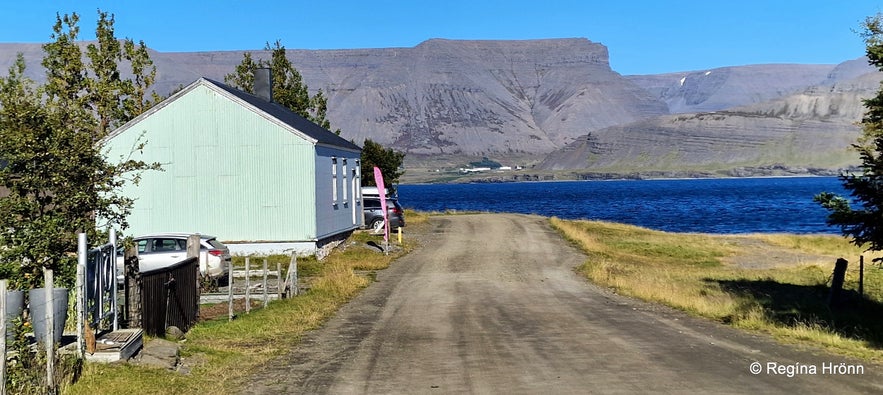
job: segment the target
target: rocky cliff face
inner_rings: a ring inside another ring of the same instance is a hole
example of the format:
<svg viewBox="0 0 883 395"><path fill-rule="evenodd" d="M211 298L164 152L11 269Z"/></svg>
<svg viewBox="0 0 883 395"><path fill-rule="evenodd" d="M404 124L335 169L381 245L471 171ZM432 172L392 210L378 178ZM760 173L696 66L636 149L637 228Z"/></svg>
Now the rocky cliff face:
<svg viewBox="0 0 883 395"><path fill-rule="evenodd" d="M878 88L883 75L873 72L864 74L850 71L829 73L825 80L832 84L811 86L790 95L763 102L734 107L720 111L669 115L594 131L550 155L537 167L548 170L580 169L615 173L644 171L718 173L737 175L752 175L752 169L764 169L774 165L789 168L796 173L829 172L855 164L857 160L855 153L847 150L860 134L857 124L864 111L862 99L872 96ZM832 70L852 70L852 64Z"/></svg>
<svg viewBox="0 0 883 395"><path fill-rule="evenodd" d="M624 77L609 68L607 47L584 39L504 41L464 41L432 39L412 48L307 51L290 49L287 54L313 90L322 89L329 99L329 117L345 138L361 143L366 137L410 154L455 157L546 157L541 169L636 169L689 167L698 168L786 163L798 166L839 166L847 161L841 151L853 141L862 111L860 99L872 95L882 78L861 59L836 65L755 65L668 74ZM242 51L175 53L150 52L158 69L156 90L163 95L202 76L221 81L242 60ZM0 72L10 68L17 52L23 52L29 66L28 75L38 81L44 80L39 44L0 44ZM252 51L254 58L269 58L269 52Z"/></svg>
<svg viewBox="0 0 883 395"><path fill-rule="evenodd" d="M541 154L550 152L588 131L664 114L668 111L664 103L609 68L607 47L584 39L505 41L457 41L433 39L411 48L306 51L289 49L288 54L311 88L323 90L329 99L329 116L335 128L340 128L344 137L360 142L368 138L410 153L475 155L517 153ZM242 51L193 53L150 53L158 69L156 90L163 95L202 76L220 80L242 60ZM33 79L43 79L39 67L41 53L38 45L0 44L0 67L11 65L15 52L24 50ZM269 58L268 52L253 51L255 58Z"/></svg>
<svg viewBox="0 0 883 395"><path fill-rule="evenodd" d="M548 153L590 130L665 114L665 105L610 69L606 47L583 39L566 40L496 41L466 41L430 40L412 48L353 51L327 51L294 54L305 63L297 65L329 93L329 114L346 135L358 141L369 138L411 153L436 154L465 154Z"/></svg>
<svg viewBox="0 0 883 395"><path fill-rule="evenodd" d="M807 87L824 83L835 68L833 65L795 65L755 65L719 68L710 70L642 76L627 76L629 80L649 91L656 97L667 104L670 113L683 113L715 111L743 105L767 101L801 91Z"/></svg>

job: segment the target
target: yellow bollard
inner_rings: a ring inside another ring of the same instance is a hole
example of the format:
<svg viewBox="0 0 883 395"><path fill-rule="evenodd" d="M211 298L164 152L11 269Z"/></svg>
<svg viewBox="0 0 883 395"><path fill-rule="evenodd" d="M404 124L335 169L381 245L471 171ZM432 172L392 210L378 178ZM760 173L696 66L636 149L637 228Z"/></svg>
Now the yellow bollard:
<svg viewBox="0 0 883 395"><path fill-rule="evenodd" d="M398 227L398 243L401 244L402 244L402 227Z"/></svg>

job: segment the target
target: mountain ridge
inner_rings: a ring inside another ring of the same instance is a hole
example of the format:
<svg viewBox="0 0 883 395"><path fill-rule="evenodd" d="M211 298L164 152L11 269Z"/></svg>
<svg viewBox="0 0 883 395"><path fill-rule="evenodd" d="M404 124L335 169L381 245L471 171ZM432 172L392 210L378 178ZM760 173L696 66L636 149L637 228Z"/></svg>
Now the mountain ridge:
<svg viewBox="0 0 883 395"><path fill-rule="evenodd" d="M448 164L464 163L462 159L487 156L500 160L517 160L540 171L591 170L641 171L657 165L662 169L679 165L638 159L659 154L663 158L683 158L682 166L710 169L757 165L822 166L832 169L846 164L846 160L806 160L767 150L752 156L737 141L711 138L719 145L693 144L698 140L709 141L711 131L752 139L768 136L764 147L790 141L807 141L805 149L819 149L818 157L830 158L835 145L848 144L857 131L853 124L861 117L854 105L877 90L881 76L861 58L834 65L777 64L736 66L665 74L623 76L610 68L608 47L584 38L524 40L465 40L429 39L413 47L365 49L315 50L288 49L286 54L314 92L321 88L328 99L328 117L344 138L360 143L367 138L407 153L406 160L422 158L449 158ZM244 52L251 52L254 59L271 57L268 51L149 52L157 67L156 91L164 95L203 76L220 81L240 63ZM0 44L0 68L9 69L18 51L23 53L29 66L26 75L40 82L44 77L40 66L41 44ZM829 139L831 144L809 144L848 129L851 137ZM582 150L582 160L575 160L576 147L595 140L593 149ZM821 112L819 105L843 110ZM731 151L729 155L716 155L710 151ZM808 112L809 103L815 103L815 112ZM618 147L598 153L602 146ZM642 149L641 145L654 144L659 147ZM709 152L698 154L702 146Z"/></svg>

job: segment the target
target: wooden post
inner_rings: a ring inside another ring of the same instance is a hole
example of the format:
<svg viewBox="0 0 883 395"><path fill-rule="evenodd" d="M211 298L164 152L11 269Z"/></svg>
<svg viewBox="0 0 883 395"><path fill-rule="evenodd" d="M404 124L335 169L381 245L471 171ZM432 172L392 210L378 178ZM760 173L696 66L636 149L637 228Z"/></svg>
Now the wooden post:
<svg viewBox="0 0 883 395"><path fill-rule="evenodd" d="M283 293L284 289L282 277L281 272L281 263L277 261L277 288L278 298L280 301L283 297Z"/></svg>
<svg viewBox="0 0 883 395"><path fill-rule="evenodd" d="M268 297L268 262L266 256L263 260L263 276L262 280L263 294L263 306L265 309L268 305L269 300Z"/></svg>
<svg viewBox="0 0 883 395"><path fill-rule="evenodd" d="M198 319L199 315L201 284L202 275L200 268L202 264L201 260L200 243L201 238L199 234L191 234L187 239L186 249L187 247L187 258L197 258L196 283L195 311L195 315ZM208 254L206 251L206 260L205 264L207 269Z"/></svg>
<svg viewBox="0 0 883 395"><path fill-rule="evenodd" d="M863 276L864 268L864 259L863 255L860 256L859 277L859 283L858 285L860 297L863 298L863 280L864 274Z"/></svg>
<svg viewBox="0 0 883 395"><path fill-rule="evenodd" d="M245 310L246 314L250 314L250 257L246 257L245 264Z"/></svg>
<svg viewBox="0 0 883 395"><path fill-rule="evenodd" d="M231 321L234 319L234 312L233 305L234 301L233 294L234 279L233 274L233 266L231 261L231 265L228 268L228 316L229 314L228 320Z"/></svg>
<svg viewBox="0 0 883 395"><path fill-rule="evenodd" d="M297 261L297 257L296 253L292 253L292 255L289 266L288 271L288 279L287 283L289 284L289 295L293 297L298 295L298 282Z"/></svg>
<svg viewBox="0 0 883 395"><path fill-rule="evenodd" d="M0 373L0 395L6 395L6 370L7 354L6 333L8 324L6 321L7 295L7 280L0 280L0 312L3 312L0 315L0 354Z"/></svg>
<svg viewBox="0 0 883 395"><path fill-rule="evenodd" d="M124 256L124 280L126 313L127 328L140 328L142 325L141 280L137 248L136 246L131 246L125 249Z"/></svg>
<svg viewBox="0 0 883 395"><path fill-rule="evenodd" d="M832 283L829 296L829 306L833 307L835 305L839 302L840 293L842 289L848 265L848 261L842 258L840 258L836 261L832 279Z"/></svg>
<svg viewBox="0 0 883 395"><path fill-rule="evenodd" d="M49 393L54 393L55 385L54 380L55 372L54 359L55 361L54 340L55 333L54 326L54 283L52 270L44 267L44 280L46 305L47 304L45 313L46 333L45 343L46 351L47 387L50 390Z"/></svg>

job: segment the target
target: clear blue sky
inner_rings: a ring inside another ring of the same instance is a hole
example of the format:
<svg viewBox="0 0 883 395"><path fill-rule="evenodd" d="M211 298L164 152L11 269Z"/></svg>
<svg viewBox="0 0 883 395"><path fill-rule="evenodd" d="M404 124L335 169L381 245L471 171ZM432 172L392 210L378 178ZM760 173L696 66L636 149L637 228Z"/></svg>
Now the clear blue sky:
<svg viewBox="0 0 883 395"><path fill-rule="evenodd" d="M77 12L81 17L81 39L92 39L97 8L115 14L117 36L143 40L149 47L163 52L261 49L265 42L280 39L288 49L331 49L411 47L431 38L464 39L533 39L582 37L609 47L611 68L622 74L651 74L763 63L796 63L833 64L863 56L865 47L856 32L865 18L883 10L883 1L853 0L782 0L700 1L684 0L532 1L518 0L486 1L477 0L411 1L320 0L262 1L229 0L179 1L3 0L0 6L0 42L48 42L56 13Z"/></svg>

